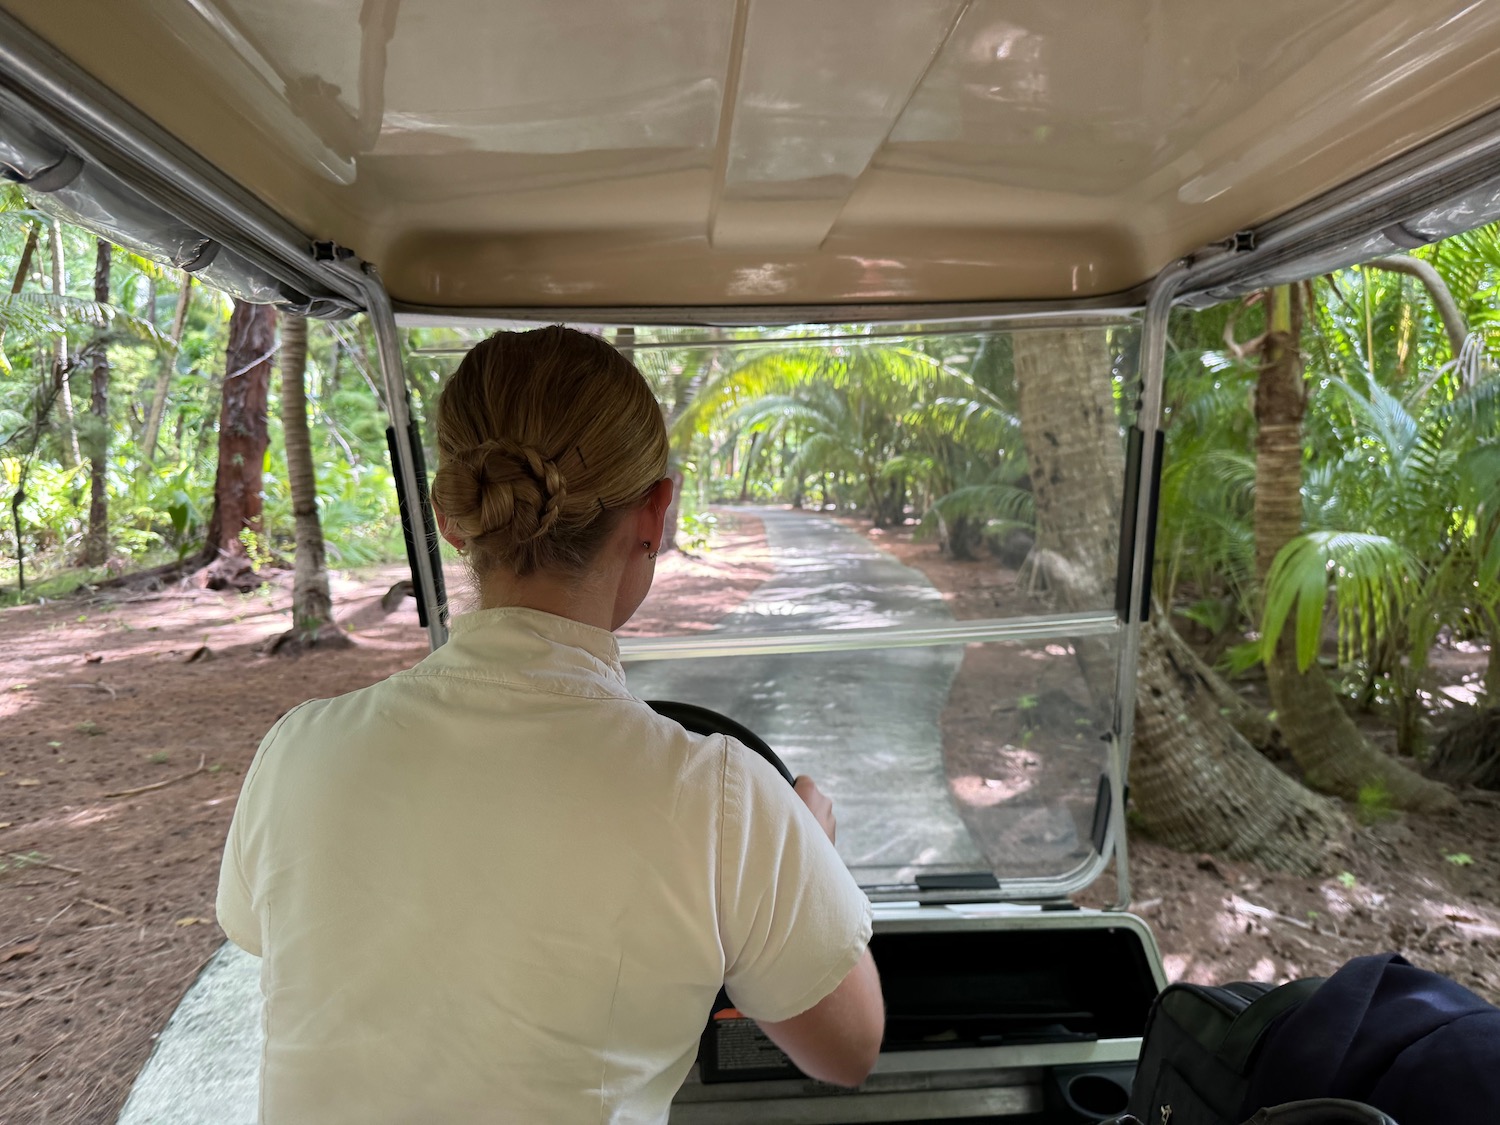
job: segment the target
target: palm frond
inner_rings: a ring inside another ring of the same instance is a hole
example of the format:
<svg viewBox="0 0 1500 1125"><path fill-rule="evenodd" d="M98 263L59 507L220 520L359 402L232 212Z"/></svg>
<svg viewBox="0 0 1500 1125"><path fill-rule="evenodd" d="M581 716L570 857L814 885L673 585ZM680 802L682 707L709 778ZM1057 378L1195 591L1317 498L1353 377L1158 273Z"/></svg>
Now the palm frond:
<svg viewBox="0 0 1500 1125"><path fill-rule="evenodd" d="M1330 581L1333 586L1341 650L1368 652L1392 624L1417 575L1417 564L1404 547L1386 536L1344 531L1316 531L1295 538L1277 553L1266 579L1262 656L1268 663L1273 657L1288 619L1295 609L1295 651L1299 667L1305 670L1316 660Z"/></svg>
<svg viewBox="0 0 1500 1125"><path fill-rule="evenodd" d="M987 483L964 486L949 493L934 502L933 507L947 519L966 517L984 520L1006 520L1031 529L1035 528L1035 515L1034 494L1029 490L1020 488L1013 484L997 483Z"/></svg>

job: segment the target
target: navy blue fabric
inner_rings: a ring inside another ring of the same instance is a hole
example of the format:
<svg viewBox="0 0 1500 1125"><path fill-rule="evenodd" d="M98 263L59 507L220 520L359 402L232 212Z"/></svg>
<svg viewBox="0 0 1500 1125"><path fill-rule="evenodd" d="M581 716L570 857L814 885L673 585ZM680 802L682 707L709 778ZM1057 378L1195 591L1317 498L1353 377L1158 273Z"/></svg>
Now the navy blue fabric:
<svg viewBox="0 0 1500 1125"><path fill-rule="evenodd" d="M1267 1032L1255 1062L1243 1116L1248 1116L1260 1107L1314 1097L1335 1097L1362 1101L1381 1109L1402 1125L1451 1125L1500 1122L1500 1010L1451 980L1413 966L1397 954L1381 954L1352 959L1300 1006L1279 1019Z"/></svg>

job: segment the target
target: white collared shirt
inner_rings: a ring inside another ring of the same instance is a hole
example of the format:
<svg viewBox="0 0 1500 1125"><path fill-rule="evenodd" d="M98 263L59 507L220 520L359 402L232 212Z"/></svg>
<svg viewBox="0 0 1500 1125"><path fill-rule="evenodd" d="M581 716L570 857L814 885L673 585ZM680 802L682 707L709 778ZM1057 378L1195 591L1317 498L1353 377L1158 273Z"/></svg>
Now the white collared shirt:
<svg viewBox="0 0 1500 1125"><path fill-rule="evenodd" d="M722 981L742 1013L773 1022L801 1013L830 993L857 962L870 937L870 906L808 810L770 766L735 740L691 735L629 695L613 634L538 611L503 608L457 617L450 642L414 667L361 691L296 707L267 734L247 775L226 846L218 897L218 918L231 940L261 958L267 1041L262 1071L262 1120L276 1125L407 1122L660 1122L689 1068L712 1001Z"/></svg>

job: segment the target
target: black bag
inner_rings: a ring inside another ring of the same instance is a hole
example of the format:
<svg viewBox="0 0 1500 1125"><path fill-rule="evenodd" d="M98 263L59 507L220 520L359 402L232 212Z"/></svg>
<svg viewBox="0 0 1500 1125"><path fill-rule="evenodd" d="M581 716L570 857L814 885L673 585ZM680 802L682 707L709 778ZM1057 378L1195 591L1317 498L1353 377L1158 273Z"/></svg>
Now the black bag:
<svg viewBox="0 0 1500 1125"><path fill-rule="evenodd" d="M1323 985L1323 978L1310 978L1276 986L1246 981L1223 986L1169 985L1155 1000L1149 1016L1127 1114L1117 1119L1117 1125L1394 1125L1394 1119L1364 1103L1325 1097L1286 1103L1258 1110L1246 1120L1243 1105L1252 1084L1257 1052L1271 1024L1309 999Z"/></svg>
<svg viewBox="0 0 1500 1125"><path fill-rule="evenodd" d="M1268 1033L1254 1060L1244 1113L1261 1106L1317 1097L1354 1099L1380 1108L1404 1125L1495 1125L1500 1122L1500 1009L1450 979L1413 966L1398 955L1388 953L1356 957L1345 964L1305 1002L1288 1011Z"/></svg>
<svg viewBox="0 0 1500 1125"><path fill-rule="evenodd" d="M1217 986L1170 984L1156 999L1149 1014L1129 1107L1130 1113L1146 1125L1240 1125L1242 1105L1250 1084L1250 1064L1267 1027L1279 1016L1308 999L1323 981L1319 977L1276 986L1250 982Z"/></svg>

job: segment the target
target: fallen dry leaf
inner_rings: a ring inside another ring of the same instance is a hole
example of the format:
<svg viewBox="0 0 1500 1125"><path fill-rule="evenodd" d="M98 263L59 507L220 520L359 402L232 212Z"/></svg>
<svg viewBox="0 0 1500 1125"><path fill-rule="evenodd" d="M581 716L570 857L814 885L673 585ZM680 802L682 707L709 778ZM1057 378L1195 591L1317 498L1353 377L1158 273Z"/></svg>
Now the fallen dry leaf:
<svg viewBox="0 0 1500 1125"><path fill-rule="evenodd" d="M33 787L41 785L40 779L29 778L24 779L19 779L14 783L20 787Z"/></svg>
<svg viewBox="0 0 1500 1125"><path fill-rule="evenodd" d="M176 920L175 925L182 927L198 924L211 924L212 919L192 916L181 918Z"/></svg>
<svg viewBox="0 0 1500 1125"><path fill-rule="evenodd" d="M13 822L0 822L0 830L8 828L12 826Z"/></svg>
<svg viewBox="0 0 1500 1125"><path fill-rule="evenodd" d="M0 963L8 962L34 953L38 950L38 944L34 942L15 945L0 951Z"/></svg>

